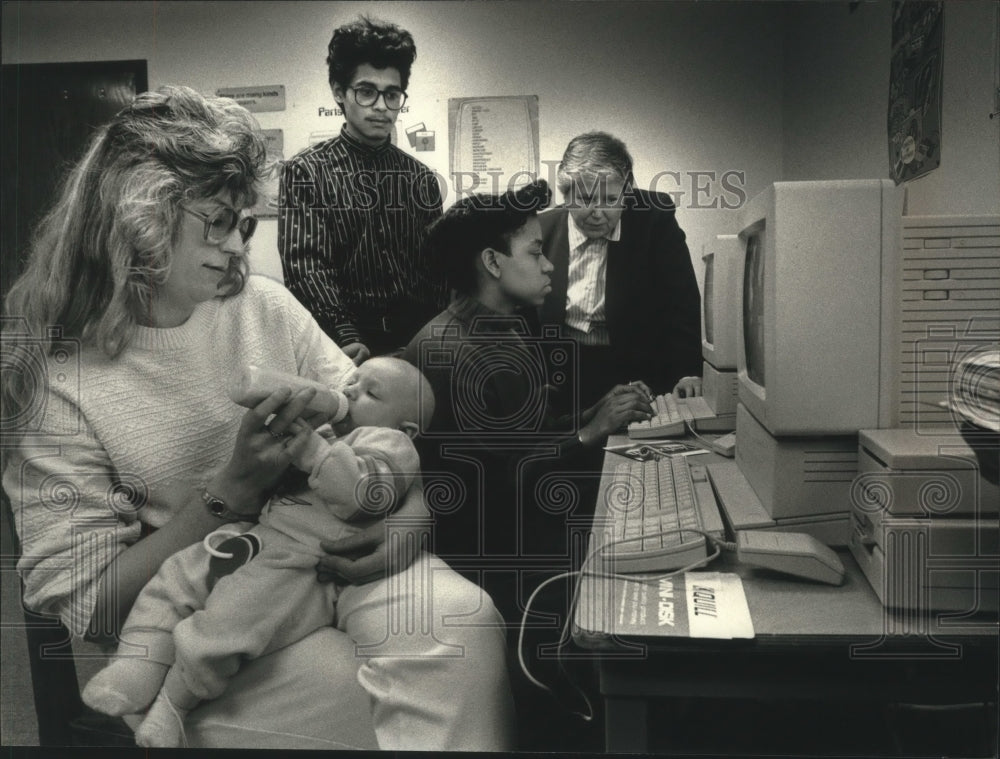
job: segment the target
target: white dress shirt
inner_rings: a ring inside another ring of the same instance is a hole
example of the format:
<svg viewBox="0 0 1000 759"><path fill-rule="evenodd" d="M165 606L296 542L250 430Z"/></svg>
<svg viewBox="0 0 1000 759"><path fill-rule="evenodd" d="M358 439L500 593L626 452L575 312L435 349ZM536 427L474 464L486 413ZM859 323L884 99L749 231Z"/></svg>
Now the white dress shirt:
<svg viewBox="0 0 1000 759"><path fill-rule="evenodd" d="M590 239L574 223L572 216L567 214L569 254L568 279L565 324L582 334L573 334L581 343L596 345L608 345L608 339L605 318L605 294L608 241L617 241L620 237L620 219L610 234L605 237Z"/></svg>

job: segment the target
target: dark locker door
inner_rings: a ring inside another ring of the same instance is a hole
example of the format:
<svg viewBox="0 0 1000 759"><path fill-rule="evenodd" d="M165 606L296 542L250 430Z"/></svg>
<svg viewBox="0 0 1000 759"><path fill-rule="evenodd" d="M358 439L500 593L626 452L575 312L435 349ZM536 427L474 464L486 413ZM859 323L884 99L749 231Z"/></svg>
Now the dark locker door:
<svg viewBox="0 0 1000 759"><path fill-rule="evenodd" d="M0 110L2 114L2 152L0 210L2 245L0 252L0 296L5 296L13 280L22 269L31 232L36 222L52 203L57 186L66 168L82 155L86 143L94 128L108 121L138 93L148 89L146 60L115 61L3 65Z"/></svg>

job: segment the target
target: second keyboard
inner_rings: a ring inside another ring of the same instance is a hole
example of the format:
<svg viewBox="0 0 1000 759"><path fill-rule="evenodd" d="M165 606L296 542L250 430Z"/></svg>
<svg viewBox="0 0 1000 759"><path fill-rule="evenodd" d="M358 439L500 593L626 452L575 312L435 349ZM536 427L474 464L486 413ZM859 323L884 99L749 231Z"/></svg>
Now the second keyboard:
<svg viewBox="0 0 1000 759"><path fill-rule="evenodd" d="M703 397L697 396L689 398L675 398L671 393L656 396L653 402L654 417L647 421L635 422L628 425L628 436L633 439L644 439L683 436L686 432L685 423L716 416Z"/></svg>

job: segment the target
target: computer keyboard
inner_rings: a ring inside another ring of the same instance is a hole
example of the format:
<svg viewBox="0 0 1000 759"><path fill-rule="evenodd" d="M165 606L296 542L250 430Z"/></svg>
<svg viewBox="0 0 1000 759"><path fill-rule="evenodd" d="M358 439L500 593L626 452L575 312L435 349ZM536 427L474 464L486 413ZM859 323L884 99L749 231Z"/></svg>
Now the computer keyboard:
<svg viewBox="0 0 1000 759"><path fill-rule="evenodd" d="M599 555L605 560L604 569L617 572L658 572L681 568L706 557L708 553L705 536L696 532L674 532L662 535L657 534L684 527L701 530L721 539L725 536L723 523L705 467L701 465L691 465L685 456L672 456L643 461L624 460L617 465L604 493L608 514L606 522L600 526L595 522L595 539L603 546ZM609 542L626 539L630 540L610 547Z"/></svg>
<svg viewBox="0 0 1000 759"><path fill-rule="evenodd" d="M703 397L677 398L668 393L656 397L652 404L655 416L649 420L630 423L628 427L628 436L633 439L643 439L680 436L685 434L685 423L716 416Z"/></svg>

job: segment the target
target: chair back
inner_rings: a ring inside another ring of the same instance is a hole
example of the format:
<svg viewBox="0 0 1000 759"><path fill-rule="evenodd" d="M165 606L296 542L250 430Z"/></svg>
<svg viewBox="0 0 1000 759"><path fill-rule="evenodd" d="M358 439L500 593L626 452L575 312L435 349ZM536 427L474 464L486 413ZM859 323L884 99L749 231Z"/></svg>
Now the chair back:
<svg viewBox="0 0 1000 759"><path fill-rule="evenodd" d="M31 612L21 602L33 700L37 721L39 746L135 746L132 734L123 720L96 713L82 703L70 631L58 618ZM5 492L0 488L0 505L5 532L9 532L11 551L2 553L2 572L14 572L21 552L16 522L11 504ZM23 582L19 579L17 585L23 599Z"/></svg>

